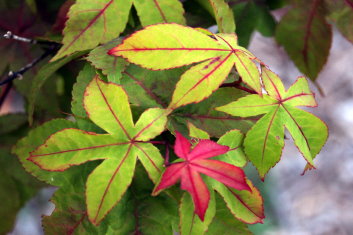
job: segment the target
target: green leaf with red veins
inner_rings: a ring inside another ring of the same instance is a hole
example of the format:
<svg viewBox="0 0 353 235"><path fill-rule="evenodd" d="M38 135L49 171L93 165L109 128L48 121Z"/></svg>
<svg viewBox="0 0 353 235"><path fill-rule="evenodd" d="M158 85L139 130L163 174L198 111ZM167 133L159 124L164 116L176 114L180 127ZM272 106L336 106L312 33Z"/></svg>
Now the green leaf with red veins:
<svg viewBox="0 0 353 235"><path fill-rule="evenodd" d="M178 130L184 134L188 133L186 129L189 122L195 125L195 127L200 128L204 130L214 137L220 137L226 132L235 129L239 129L245 132L250 128L253 123L252 119L256 120L259 118L239 118L214 110L214 108L228 103L248 94L241 90L230 87L225 87L217 90L208 98L197 104L191 104L180 108L168 116L169 124L168 128L173 132L174 129ZM153 107L167 107L171 100L173 91L178 80L184 69L179 68L169 70L153 71L142 68L132 64L123 72L123 76L121 80L121 84L128 94L130 102L134 105L145 109Z"/></svg>
<svg viewBox="0 0 353 235"><path fill-rule="evenodd" d="M247 164L247 159L244 153L242 148L244 136L239 130L232 130L222 135L224 136L220 137L217 143L223 145L229 146L230 150L226 153L223 155L217 157L217 160L220 160L236 166L239 167L243 167Z"/></svg>
<svg viewBox="0 0 353 235"><path fill-rule="evenodd" d="M261 223L265 217L264 213L263 200L258 189L254 187L251 181L247 180L247 183L251 190L249 191L239 191L222 184L214 180L210 181L210 183L215 190L219 193L225 202L228 208L235 218L245 223L250 224Z"/></svg>
<svg viewBox="0 0 353 235"><path fill-rule="evenodd" d="M67 181L65 177L71 174L74 169L70 169L64 173L62 172L57 172L47 171L42 169L38 166L32 162L27 160L30 155L30 152L35 150L35 149L49 138L52 134L65 128L77 128L76 124L67 120L63 119L54 119L30 131L27 136L19 140L13 148L12 153L17 155L20 162L27 172L28 172L40 180L52 185L58 186L62 186Z"/></svg>
<svg viewBox="0 0 353 235"><path fill-rule="evenodd" d="M189 131L189 136L193 138L202 139L210 139L210 137L208 133L200 129L195 126L190 122L187 122L188 127Z"/></svg>
<svg viewBox="0 0 353 235"><path fill-rule="evenodd" d="M169 69L183 66L195 63L203 62L192 67L183 74L176 86L169 108L174 109L187 104L200 102L212 94L223 82L227 77L234 64L243 81L258 93L262 92L258 70L256 64L251 60L255 57L246 50L238 46L235 34L221 34L209 36L198 30L175 24L161 24L147 27L133 34L124 40L123 43L110 50L109 54L116 56L121 56L125 58L130 62L152 70Z"/></svg>
<svg viewBox="0 0 353 235"><path fill-rule="evenodd" d="M184 10L182 4L179 0L133 0L134 7L135 7L138 15L141 22L142 26L145 26L158 23L172 23L172 22L180 24L185 25L186 23L184 16Z"/></svg>
<svg viewBox="0 0 353 235"><path fill-rule="evenodd" d="M252 235L253 233L249 231L247 224L241 222L241 221L234 219L234 218L226 206L226 204L218 197L221 197L217 195L216 198L217 209L216 210L216 214L206 233L206 235L212 235L216 234L231 235L235 234L244 235Z"/></svg>
<svg viewBox="0 0 353 235"><path fill-rule="evenodd" d="M176 129L186 134L189 132L186 130L187 122L191 123L210 134L210 136L219 138L227 132L234 129L238 129L245 133L249 130L252 125L260 118L256 117L237 117L221 112L215 110L216 107L224 105L238 99L248 94L236 88L228 87L221 88L216 91L208 98L200 103L188 105L180 108L169 116L170 124L169 128L172 130Z"/></svg>
<svg viewBox="0 0 353 235"><path fill-rule="evenodd" d="M130 101L133 105L139 106L144 109L148 108L157 107L166 108L171 100L172 94L175 87L176 83L181 75L185 70L181 68L176 69L155 71L148 70L138 66L132 64L127 67L127 69L123 72L123 76L121 80L121 84L129 95ZM112 58L120 58L118 57L113 57L109 56Z"/></svg>
<svg viewBox="0 0 353 235"><path fill-rule="evenodd" d="M157 108L146 110L135 125L133 121L127 95L121 86L111 83L105 83L96 76L88 85L85 91L83 104L89 118L109 134L98 134L77 129L64 129L53 134L41 145L31 153L28 159L44 170L57 171L62 171L74 165L79 165L89 161L100 159L104 161L89 175L86 185L86 198L88 218L95 225L99 224L107 214L119 201L131 183L137 159L141 161L152 181L156 183L162 171L163 159L158 150L149 143L144 142L160 134L165 128L167 111Z"/></svg>
<svg viewBox="0 0 353 235"><path fill-rule="evenodd" d="M98 1L94 0L77 0L75 4L69 9L68 18L64 31L63 45L56 55L52 60L53 61L65 56L69 55L75 52L93 48L101 43L105 43L119 36L119 34L123 31L128 20L129 12L132 4L132 0L126 0L122 1L116 0L102 0Z"/></svg>
<svg viewBox="0 0 353 235"><path fill-rule="evenodd" d="M313 159L320 151L327 139L328 135L328 129L324 122L315 116L305 111L296 108L296 106L302 106L313 107L317 106L314 95L310 90L306 78L300 77L286 92L279 76L263 66L262 71L262 80L267 94L262 97L258 95L249 95L229 104L217 108L215 109L235 116L246 117L262 114L266 114L247 132L244 144L245 152L249 159L256 167L262 179L264 179L265 175L280 159L284 142L284 126L288 129L296 145L309 165L314 166Z"/></svg>
<svg viewBox="0 0 353 235"><path fill-rule="evenodd" d="M101 70L104 75L107 75L108 81L113 81L118 84L120 83L120 80L122 76L122 71L126 68L127 64L125 60L121 58L113 57L112 57L106 54L112 48L118 43L121 43L121 39L119 38L111 41L103 45L98 47L91 51L87 57L87 60L96 68Z"/></svg>
<svg viewBox="0 0 353 235"><path fill-rule="evenodd" d="M101 226L96 226L89 222L85 202L85 184L87 177L91 171L94 164L85 164L75 169L75 174L73 174L74 184L67 182L56 191L50 201L55 204L55 209L50 216L44 216L42 220L43 227L45 234L94 234L101 235L110 233L111 234L129 234L133 232L136 226L135 223L135 218L133 214L134 210L134 202L129 192L125 193L121 201L121 203L112 209L112 211L100 225ZM65 197L65 201L61 199Z"/></svg>
<svg viewBox="0 0 353 235"><path fill-rule="evenodd" d="M205 233L208 229L208 227L212 221L215 215L216 207L215 194L213 190L210 193L210 202L206 212L204 221L201 221L199 217L197 217L192 209L194 207L192 198L189 194L185 193L184 194L181 200L179 212L180 216L180 222L179 226L181 235L201 235Z"/></svg>
<svg viewBox="0 0 353 235"><path fill-rule="evenodd" d="M154 195L158 194L160 191L173 185L180 180L181 182L181 188L189 192L193 199L195 207L195 212L203 222L210 198L210 194L207 186L201 177L200 173L204 174L230 187L240 190L250 190L250 189L245 180L245 174L241 169L232 165L221 161L207 159L226 153L229 149L229 147L220 145L210 140L200 140L198 144L192 149L189 141L178 132L176 132L176 140L174 149L177 156L183 159L184 161L174 163L167 167L166 171L164 172L160 181L153 192Z"/></svg>
<svg viewBox="0 0 353 235"><path fill-rule="evenodd" d="M235 31L235 23L232 9L229 6L224 0L196 0L207 10L208 10L211 15L213 15L217 23L219 32L224 33L234 33Z"/></svg>
<svg viewBox="0 0 353 235"><path fill-rule="evenodd" d="M86 111L83 106L83 101L85 90L89 83L95 78L96 74L96 70L90 64L86 63L83 68L79 73L77 77L76 82L73 87L72 92L71 110L76 122L78 128L86 131L102 133L102 130L93 123L88 117Z"/></svg>

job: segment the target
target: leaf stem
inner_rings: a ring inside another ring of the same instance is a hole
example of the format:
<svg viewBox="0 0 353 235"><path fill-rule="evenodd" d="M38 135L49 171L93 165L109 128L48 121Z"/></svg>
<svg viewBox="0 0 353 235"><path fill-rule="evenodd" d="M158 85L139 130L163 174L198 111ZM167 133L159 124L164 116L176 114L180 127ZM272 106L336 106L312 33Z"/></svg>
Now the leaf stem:
<svg viewBox="0 0 353 235"><path fill-rule="evenodd" d="M251 94L257 94L257 92L246 87L241 85L242 79L240 76L239 80L229 83L225 83L220 86L221 87L232 87L242 90Z"/></svg>

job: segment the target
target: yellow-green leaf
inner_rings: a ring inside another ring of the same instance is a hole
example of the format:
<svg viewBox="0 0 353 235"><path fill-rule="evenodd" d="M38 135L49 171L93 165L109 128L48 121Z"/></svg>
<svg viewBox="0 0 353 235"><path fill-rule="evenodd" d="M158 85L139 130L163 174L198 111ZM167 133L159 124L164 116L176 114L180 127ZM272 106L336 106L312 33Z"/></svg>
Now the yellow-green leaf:
<svg viewBox="0 0 353 235"><path fill-rule="evenodd" d="M184 16L184 10L182 4L179 0L133 0L134 7L136 8L138 16L139 16L142 26L145 26L158 23L176 23L180 24L185 25L186 23Z"/></svg>
<svg viewBox="0 0 353 235"><path fill-rule="evenodd" d="M212 35L206 34L198 29L194 29L176 24L161 24L147 27L144 29L133 34L119 45L108 52L112 55L124 57L130 62L152 70L167 69L188 65L194 63L203 62L192 67L183 74L175 89L172 100L169 106L172 110L187 104L199 102L211 95L222 83L227 77L234 64L243 82L260 94L262 93L258 68L254 62L256 58L245 49L237 45L237 38L235 34L224 34Z"/></svg>
<svg viewBox="0 0 353 235"><path fill-rule="evenodd" d="M151 143L145 142L158 135L164 130L167 120L168 111L157 108L146 110L135 125L133 122L127 94L122 87L113 83L105 83L96 76L87 86L85 90L83 104L89 118L109 134L98 134L71 128L61 130L53 134L41 145L31 153L28 159L43 169L53 171L63 171L73 165L79 165L88 161L103 160L88 177L86 184L86 199L88 219L97 226L122 197L133 179L136 160L139 159L153 182L157 181L161 174L164 161L159 152Z"/></svg>
<svg viewBox="0 0 353 235"><path fill-rule="evenodd" d="M99 44L108 42L118 36L124 29L127 22L130 8L132 4L132 0L126 0L122 1L118 0L77 0L75 4L69 9L68 18L64 31L63 46L58 52L56 56L52 58L52 61L71 54L74 52L93 48Z"/></svg>
<svg viewBox="0 0 353 235"><path fill-rule="evenodd" d="M262 80L267 94L262 97L258 95L249 95L229 104L217 108L215 109L236 116L244 117L265 114L247 133L244 143L245 152L249 159L256 167L262 179L264 179L265 175L280 159L284 142L284 127L286 127L293 138L294 142L310 166L314 166L313 160L325 143L328 136L327 126L317 117L305 111L296 108L296 106L305 106L312 107L316 106L314 95L310 90L306 78L300 77L286 92L278 76L268 69L263 67L262 72Z"/></svg>

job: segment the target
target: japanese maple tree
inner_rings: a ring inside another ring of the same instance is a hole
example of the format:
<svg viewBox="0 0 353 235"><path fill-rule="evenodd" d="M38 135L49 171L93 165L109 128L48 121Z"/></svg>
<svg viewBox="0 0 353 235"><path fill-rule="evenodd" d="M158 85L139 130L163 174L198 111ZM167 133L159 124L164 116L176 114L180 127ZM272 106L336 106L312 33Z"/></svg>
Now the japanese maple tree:
<svg viewBox="0 0 353 235"><path fill-rule="evenodd" d="M55 21L47 14L41 15L42 21L55 22L52 30L34 39L27 29L32 24L24 25L20 18L24 8L35 15L47 8L51 13L51 3L40 3L34 0L20 1L13 9L17 13L19 26L6 34L9 39L16 40L29 58L28 44L43 51L43 55L7 77L1 84L6 86L0 98L0 107L13 85L26 97L27 113L0 116L1 135L13 136L3 143L7 156L17 155L22 166L16 166L22 173L4 172L2 177L8 182L15 182L19 185L34 185L22 198L27 199L45 184L58 187L51 200L56 206L51 215L43 217L42 224L46 234L218 234L251 234L248 225L265 222L264 201L260 192L247 176L246 164L253 164L261 179L280 161L285 141L285 128L308 164L305 169L315 168L314 160L326 142L328 135L327 125L313 114L298 107L317 107L317 102L306 77L301 76L286 90L279 75L246 48L253 30L257 30L266 36L274 36L287 52L302 73L312 80L316 79L326 60L331 42L331 26L326 22L329 17L348 39L352 41L352 31L348 29L346 19L353 19L349 4L331 5L329 1L310 0L311 11L297 1L290 1L291 7L276 28L276 23L269 11L287 5L282 1L269 1L265 3L217 0L68 0L61 8ZM47 57L52 57L27 79L16 80ZM255 12L262 12L254 17L240 18L250 8ZM16 70L7 64L0 62L0 68ZM0 28L8 20L0 16ZM24 176L24 170L40 181ZM4 166L14 163L0 159ZM11 53L10 48L0 48L7 54ZM14 216L20 206L13 209ZM329 11L321 11L325 5ZM11 188L14 195L19 192ZM216 30L209 30L216 24Z"/></svg>

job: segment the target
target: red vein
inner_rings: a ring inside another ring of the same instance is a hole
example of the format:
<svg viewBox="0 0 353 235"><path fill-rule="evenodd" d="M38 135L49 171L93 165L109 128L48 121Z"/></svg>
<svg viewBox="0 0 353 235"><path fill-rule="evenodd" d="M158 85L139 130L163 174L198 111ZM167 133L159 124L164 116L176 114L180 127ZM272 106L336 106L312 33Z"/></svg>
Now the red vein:
<svg viewBox="0 0 353 235"><path fill-rule="evenodd" d="M277 94L279 99L281 100L282 98L280 93L277 87L272 80L268 74L267 70L264 70L264 71L266 75L270 81L275 90Z"/></svg>
<svg viewBox="0 0 353 235"><path fill-rule="evenodd" d="M98 79L96 79L96 83L103 98L107 106L117 122L129 140L131 140L131 138L129 134L120 121L116 115L114 111L110 105L105 95L101 89L101 88L98 82Z"/></svg>
<svg viewBox="0 0 353 235"><path fill-rule="evenodd" d="M283 102L284 102L297 97L304 96L313 96L313 94L311 93L301 93L294 95L286 98L280 101Z"/></svg>
<svg viewBox="0 0 353 235"><path fill-rule="evenodd" d="M234 52L235 55L238 59L242 65L245 69L252 81L254 82L256 79L254 79L254 78L250 72L241 59L238 54ZM243 81L246 83L248 82Z"/></svg>
<svg viewBox="0 0 353 235"><path fill-rule="evenodd" d="M264 156L267 142L269 133L271 129L273 122L277 112L278 111L280 106L278 105L275 111L274 112L269 124L269 128L267 129L264 141L262 152L262 156L261 156L262 158L261 163L263 167Z"/></svg>
<svg viewBox="0 0 353 235"><path fill-rule="evenodd" d="M236 197L239 202L245 207L253 214L257 217L259 218L263 217L258 215L252 210L253 209L249 207L240 197L231 190L232 189L227 186L225 186L232 194L232 195Z"/></svg>
<svg viewBox="0 0 353 235"><path fill-rule="evenodd" d="M297 122L292 115L286 108L283 104L282 106L283 108L288 114L294 122L298 128L302 135L305 140L306 143L309 150L310 152L310 146L308 141L301 127Z"/></svg>
<svg viewBox="0 0 353 235"><path fill-rule="evenodd" d="M196 189L194 179L191 172L192 170L189 165L189 164L186 165L187 169L187 172L189 176L190 181L192 188L193 193L194 191L193 196L195 198L195 202L197 205L197 206L195 205L195 207L201 208L199 196Z"/></svg>
<svg viewBox="0 0 353 235"><path fill-rule="evenodd" d="M195 119L208 119L221 120L232 121L249 120L255 120L255 121L259 120L259 118L255 118L247 117L246 118L242 117L231 117L233 116L218 117L203 115L199 115L186 114L182 115L179 116L182 116Z"/></svg>
<svg viewBox="0 0 353 235"><path fill-rule="evenodd" d="M133 138L133 140L136 140L141 134L152 126L154 122L155 122L163 116L166 114L163 113L156 118L150 123L140 130Z"/></svg>
<svg viewBox="0 0 353 235"><path fill-rule="evenodd" d="M66 153L68 152L81 151L93 149L105 147L112 146L123 145L131 143L129 142L125 142L121 143L117 143L102 145L93 146L82 148L66 150L61 151L57 152L47 153L46 154L30 155L31 158L45 156L53 155L58 154Z"/></svg>
<svg viewBox="0 0 353 235"><path fill-rule="evenodd" d="M235 51L238 51L236 50L230 45L231 44L227 42L229 41L227 41L222 37L220 35L216 35L223 40L230 48L232 51L233 52L235 53Z"/></svg>
<svg viewBox="0 0 353 235"><path fill-rule="evenodd" d="M122 159L120 163L114 172L108 183L107 187L106 187L100 203L94 219L95 222L97 218L101 209L106 196L111 185L115 177L120 169L122 165L125 161L129 155L130 151L132 147L132 144L130 144L126 153Z"/></svg>
<svg viewBox="0 0 353 235"><path fill-rule="evenodd" d="M141 151L148 159L152 164L155 169L159 172L161 172L161 170L157 167L155 163L150 157L144 150L144 149L139 146L138 144L134 144L134 146L136 146L140 151L141 149Z"/></svg>
<svg viewBox="0 0 353 235"><path fill-rule="evenodd" d="M153 0L153 1L157 8L160 14L163 19L164 22L167 23L167 20L159 4L157 0Z"/></svg>
<svg viewBox="0 0 353 235"><path fill-rule="evenodd" d="M189 164L195 166L206 170L212 172L216 173L224 177L225 178L227 178L231 180L235 181L234 178L227 176L229 175L224 174L220 171L217 171L213 169L200 165L194 162L190 162ZM218 160L214 160L212 161L216 161ZM206 173L201 172L204 174ZM204 154L199 154L202 155ZM224 163L223 161L222 163Z"/></svg>
<svg viewBox="0 0 353 235"><path fill-rule="evenodd" d="M117 49L112 52L130 51L156 51L160 50L162 51L166 50L175 51L211 51L230 51L232 50L217 48L133 48L129 49Z"/></svg>
<svg viewBox="0 0 353 235"><path fill-rule="evenodd" d="M271 106L278 105L278 103L272 103L274 104L270 104L256 105L242 106L238 107L240 108L245 108L260 107Z"/></svg>
<svg viewBox="0 0 353 235"><path fill-rule="evenodd" d="M70 15L70 17L72 17L83 13L96 12L103 10L101 9L85 9L87 10L82 10L78 11L73 14Z"/></svg>
<svg viewBox="0 0 353 235"><path fill-rule="evenodd" d="M306 67L308 64L308 43L310 42L308 42L312 32L311 29L311 25L313 21L315 14L317 8L320 1L321 0L315 0L313 3L309 13L309 18L307 24L305 25L306 29L306 31L304 37L304 44L302 52L303 58L304 56L304 60Z"/></svg>
<svg viewBox="0 0 353 235"><path fill-rule="evenodd" d="M74 226L67 231L67 235L69 235L73 234L77 227L82 223L84 219L87 215L87 213L84 213L80 219L74 224Z"/></svg>
<svg viewBox="0 0 353 235"><path fill-rule="evenodd" d="M131 79L135 81L135 83L141 87L147 94L148 95L159 104L163 107L165 108L166 106L166 104L165 104L160 100L158 96L145 86L140 80L129 73L125 71L126 72L122 72L125 74L131 78ZM116 56L115 58L117 58Z"/></svg>
<svg viewBox="0 0 353 235"><path fill-rule="evenodd" d="M208 73L203 77L194 85L187 91L184 94L177 102L175 102L173 106L176 106L181 100L193 90L201 83L208 78L218 69L227 61L232 54L232 52L231 52L216 66ZM170 108L173 109L173 108L174 107Z"/></svg>
<svg viewBox="0 0 353 235"><path fill-rule="evenodd" d="M88 24L81 32L74 37L74 38L67 46L62 49L62 52L66 51L67 49L73 45L76 41L77 40L98 20L98 18L102 16L110 5L114 2L114 0L110 0L101 10Z"/></svg>

